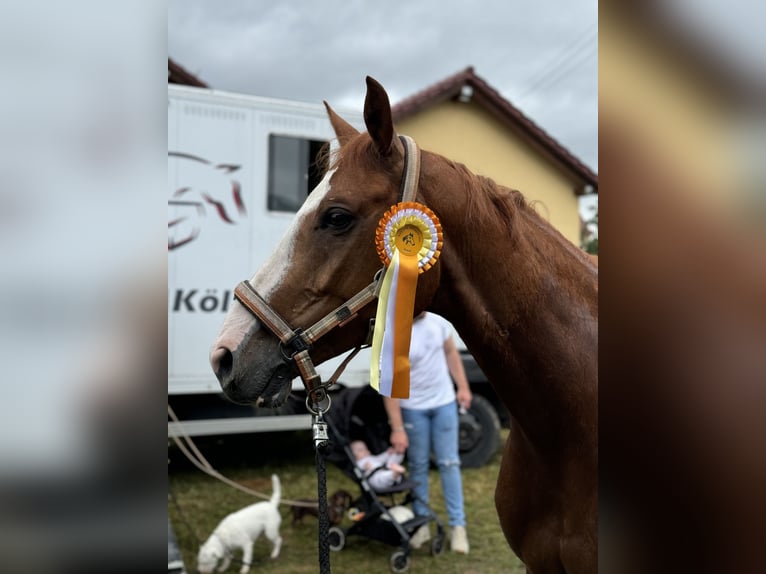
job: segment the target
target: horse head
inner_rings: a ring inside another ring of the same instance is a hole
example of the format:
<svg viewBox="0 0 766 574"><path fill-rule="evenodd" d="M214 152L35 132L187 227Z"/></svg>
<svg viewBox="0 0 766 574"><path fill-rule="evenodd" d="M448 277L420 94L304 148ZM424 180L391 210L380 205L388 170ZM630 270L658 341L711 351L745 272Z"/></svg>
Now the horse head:
<svg viewBox="0 0 766 574"><path fill-rule="evenodd" d="M309 327L369 285L382 265L375 248L375 233L379 221L389 207L397 203L404 164L405 148L395 134L388 95L380 84L368 76L364 113L367 132L361 133L339 116L324 102L339 145L322 180L310 194L272 255L250 280L252 286L269 306L294 329ZM289 393L292 381L299 373L295 363L285 357L278 338L257 319L238 300L231 307L211 351L211 365L226 395L233 401L271 407L282 405ZM368 334L369 320L375 313L375 305L371 302L359 310L357 317L315 342L310 352L311 359L317 365L364 342ZM415 314L425 309L436 291L439 276L437 263L434 269L420 277L415 304Z"/></svg>

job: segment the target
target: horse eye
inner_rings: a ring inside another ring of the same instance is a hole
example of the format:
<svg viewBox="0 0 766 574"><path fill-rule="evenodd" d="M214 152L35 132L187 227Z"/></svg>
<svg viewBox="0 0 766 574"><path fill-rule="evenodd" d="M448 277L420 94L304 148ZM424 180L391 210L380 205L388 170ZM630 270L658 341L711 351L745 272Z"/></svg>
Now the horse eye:
<svg viewBox="0 0 766 574"><path fill-rule="evenodd" d="M323 215L321 225L323 229L329 229L338 232L346 231L350 227L353 222L353 217L351 213L343 209L338 208L334 208L329 210Z"/></svg>

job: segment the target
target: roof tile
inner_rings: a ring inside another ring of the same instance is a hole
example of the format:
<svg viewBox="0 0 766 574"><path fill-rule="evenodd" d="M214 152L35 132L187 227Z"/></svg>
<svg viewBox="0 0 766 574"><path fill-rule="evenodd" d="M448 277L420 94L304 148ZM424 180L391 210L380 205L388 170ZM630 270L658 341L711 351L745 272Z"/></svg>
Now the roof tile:
<svg viewBox="0 0 766 574"><path fill-rule="evenodd" d="M168 58L168 83L181 84L190 86L208 88L208 84L198 78L189 72L170 58Z"/></svg>

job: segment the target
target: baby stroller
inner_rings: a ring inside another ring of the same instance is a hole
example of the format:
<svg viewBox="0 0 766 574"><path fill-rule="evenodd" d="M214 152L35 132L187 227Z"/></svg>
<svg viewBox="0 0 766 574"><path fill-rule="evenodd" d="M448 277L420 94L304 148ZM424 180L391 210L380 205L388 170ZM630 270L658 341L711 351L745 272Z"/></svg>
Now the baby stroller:
<svg viewBox="0 0 766 574"><path fill-rule="evenodd" d="M359 485L361 494L352 504L349 514L354 523L348 528L334 526L329 529L330 550L341 551L350 536L360 536L398 547L390 556L389 567L392 572L406 572L410 567L411 537L423 525L435 521L437 534L430 541L430 553L435 556L443 552L445 545L445 535L443 523L431 509L428 516L416 516L398 523L391 511L395 507L408 505L416 498L412 490L416 483L406 478L389 488L375 491L370 485L362 470L357 467L350 443L355 440L363 440L374 455L389 448L388 440L390 431L382 398L375 390L368 386L362 388L346 389L333 396L332 408L325 414L331 441L331 451L326 457Z"/></svg>

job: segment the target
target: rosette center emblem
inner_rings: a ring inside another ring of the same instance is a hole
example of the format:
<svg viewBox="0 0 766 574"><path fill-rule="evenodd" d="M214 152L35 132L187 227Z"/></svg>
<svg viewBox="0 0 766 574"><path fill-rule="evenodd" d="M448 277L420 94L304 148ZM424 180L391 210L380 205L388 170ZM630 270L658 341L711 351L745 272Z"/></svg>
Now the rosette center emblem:
<svg viewBox="0 0 766 574"><path fill-rule="evenodd" d="M417 257L419 274L426 271L434 264L440 253L442 245L442 228L437 216L430 209L423 205L415 202L404 202L393 206L386 212L379 222L376 232L376 243L377 251L382 262L388 266L394 258L394 252L398 250L400 257Z"/></svg>

